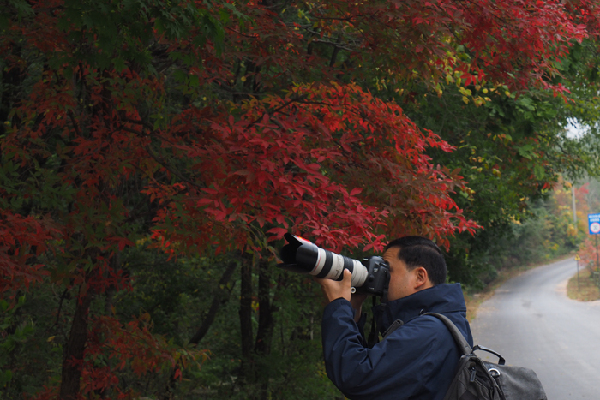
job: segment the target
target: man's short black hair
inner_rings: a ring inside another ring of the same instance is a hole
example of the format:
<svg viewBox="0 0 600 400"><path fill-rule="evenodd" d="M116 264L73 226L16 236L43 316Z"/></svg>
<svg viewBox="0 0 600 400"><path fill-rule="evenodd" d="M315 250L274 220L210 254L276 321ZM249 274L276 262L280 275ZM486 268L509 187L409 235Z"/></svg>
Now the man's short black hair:
<svg viewBox="0 0 600 400"><path fill-rule="evenodd" d="M409 271L419 266L423 266L428 273L430 282L435 285L445 283L447 275L447 266L441 251L437 245L432 241L424 237L418 236L404 236L388 243L385 249L395 248L399 248L399 253L398 258L404 262Z"/></svg>

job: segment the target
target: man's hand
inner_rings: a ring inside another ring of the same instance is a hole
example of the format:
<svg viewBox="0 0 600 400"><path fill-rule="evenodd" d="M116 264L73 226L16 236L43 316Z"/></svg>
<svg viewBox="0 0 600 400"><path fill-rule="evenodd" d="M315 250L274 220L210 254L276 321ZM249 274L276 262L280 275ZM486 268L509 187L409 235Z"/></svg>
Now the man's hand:
<svg viewBox="0 0 600 400"><path fill-rule="evenodd" d="M351 273L348 269L344 269L343 275L343 279L340 281L335 281L331 279L325 278L315 278L315 281L319 283L323 292L326 296L327 300L330 302L339 298L343 298L351 302Z"/></svg>

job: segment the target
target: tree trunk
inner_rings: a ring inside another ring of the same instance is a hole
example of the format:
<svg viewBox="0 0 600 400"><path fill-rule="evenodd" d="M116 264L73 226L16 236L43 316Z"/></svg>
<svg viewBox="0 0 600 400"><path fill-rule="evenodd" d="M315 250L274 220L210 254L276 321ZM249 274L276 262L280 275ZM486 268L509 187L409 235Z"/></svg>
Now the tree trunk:
<svg viewBox="0 0 600 400"><path fill-rule="evenodd" d="M239 313L241 332L242 354L243 358L242 365L242 376L247 379L247 372L253 371L250 366L253 347L252 312L252 299L253 295L252 278L253 256L245 253L242 257L241 280L241 292Z"/></svg>
<svg viewBox="0 0 600 400"><path fill-rule="evenodd" d="M269 265L268 261L263 257L258 265L259 271L258 297L259 303L259 322L255 342L255 353L259 356L270 355L274 328L273 308L271 300L271 287L270 274L268 269ZM268 377L260 377L261 384L260 395L261 400L269 400Z"/></svg>
<svg viewBox="0 0 600 400"><path fill-rule="evenodd" d="M64 350L64 354L62 370L62 380L59 395L59 400L78 400L80 393L81 380L84 352L87 341L88 331L88 320L89 308L92 298L92 294L88 291L85 295L81 296L77 299L76 307L69 336Z"/></svg>
<svg viewBox="0 0 600 400"><path fill-rule="evenodd" d="M259 285L258 289L259 311L259 323L255 343L255 350L257 354L266 355L270 354L274 327L273 310L270 293L270 276L268 268L268 262L263 259L258 263L259 273Z"/></svg>

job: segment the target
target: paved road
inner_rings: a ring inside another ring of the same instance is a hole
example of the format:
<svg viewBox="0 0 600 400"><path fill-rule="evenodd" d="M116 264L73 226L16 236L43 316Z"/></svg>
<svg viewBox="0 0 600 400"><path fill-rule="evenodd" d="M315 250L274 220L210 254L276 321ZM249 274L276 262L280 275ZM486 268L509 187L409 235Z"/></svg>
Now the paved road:
<svg viewBox="0 0 600 400"><path fill-rule="evenodd" d="M576 261L570 259L531 270L509 281L499 288L494 296L479 307L477 315L471 325L475 342L498 351L507 360L507 364L532 368L538 375L550 400L583 399L600 399L600 301L588 302L580 302L568 299L566 295L566 281L578 271ZM495 357L490 355L488 359L496 361ZM481 356L487 353L479 352Z"/></svg>

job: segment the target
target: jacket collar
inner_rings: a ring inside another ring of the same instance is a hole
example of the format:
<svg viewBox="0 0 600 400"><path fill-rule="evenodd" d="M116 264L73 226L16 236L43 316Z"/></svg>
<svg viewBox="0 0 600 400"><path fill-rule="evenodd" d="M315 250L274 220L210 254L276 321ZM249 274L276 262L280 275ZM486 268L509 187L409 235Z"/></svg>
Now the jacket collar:
<svg viewBox="0 0 600 400"><path fill-rule="evenodd" d="M392 324L395 320L400 319L405 323L425 312L449 313L458 312L466 313L465 301L460 284L439 284L427 289L419 291L411 295L379 305L374 308L374 315L380 317L380 324L381 329L385 329Z"/></svg>

